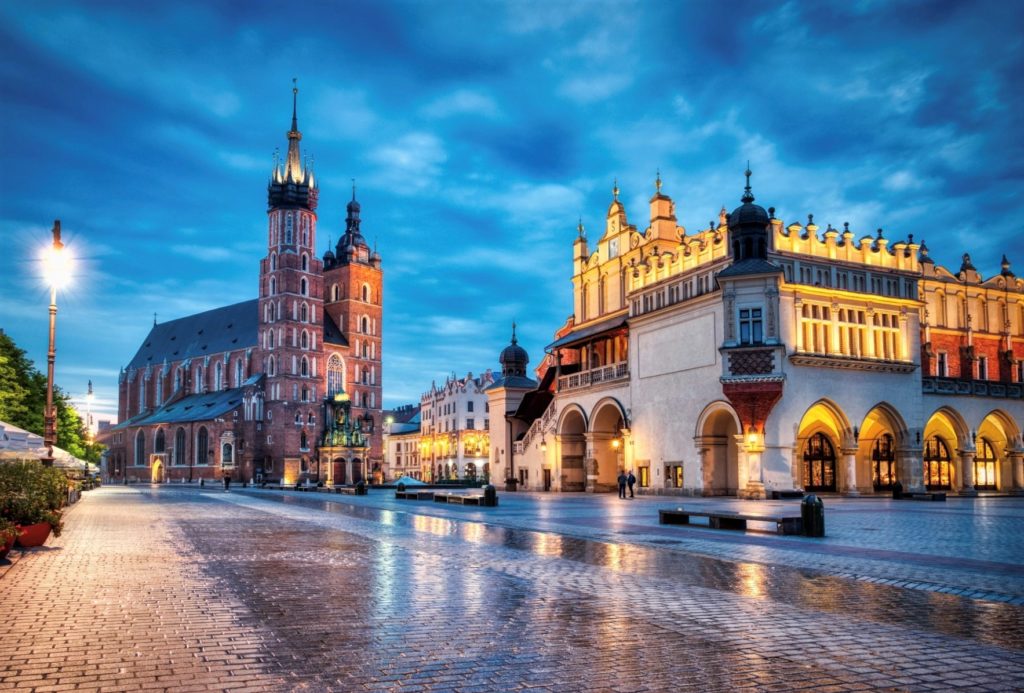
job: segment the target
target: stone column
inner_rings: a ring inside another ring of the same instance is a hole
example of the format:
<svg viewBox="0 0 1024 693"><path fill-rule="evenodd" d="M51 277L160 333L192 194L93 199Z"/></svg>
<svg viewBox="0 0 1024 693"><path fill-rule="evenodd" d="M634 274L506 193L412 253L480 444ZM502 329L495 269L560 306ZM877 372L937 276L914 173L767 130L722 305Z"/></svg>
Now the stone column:
<svg viewBox="0 0 1024 693"><path fill-rule="evenodd" d="M971 496L976 496L977 492L974 486L974 469L975 451L965 449L959 451L960 463L960 479L962 483L960 490L960 495Z"/></svg>
<svg viewBox="0 0 1024 693"><path fill-rule="evenodd" d="M1012 492L1016 495L1024 495L1024 450L1011 450L1007 452L1008 459L1011 466L1013 483Z"/></svg>
<svg viewBox="0 0 1024 693"><path fill-rule="evenodd" d="M598 468L597 461L594 455L595 443L594 434L591 432L585 432L585 442L584 466L585 472L585 492L594 493L596 488L596 484L598 479Z"/></svg>
<svg viewBox="0 0 1024 693"><path fill-rule="evenodd" d="M856 459L857 447L843 447L841 451L845 473L844 485L842 489L842 493L847 496L859 496L860 494L857 488L856 467Z"/></svg>

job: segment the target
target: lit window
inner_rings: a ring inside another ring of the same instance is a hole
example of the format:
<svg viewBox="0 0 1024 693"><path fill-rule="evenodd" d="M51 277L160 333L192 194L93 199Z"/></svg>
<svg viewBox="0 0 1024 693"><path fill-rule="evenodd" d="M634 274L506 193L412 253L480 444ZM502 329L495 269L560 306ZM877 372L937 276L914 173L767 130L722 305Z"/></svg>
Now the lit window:
<svg viewBox="0 0 1024 693"><path fill-rule="evenodd" d="M938 352L937 356L936 373L937 377L948 377L948 364L946 352Z"/></svg>
<svg viewBox="0 0 1024 693"><path fill-rule="evenodd" d="M978 356L978 380L988 380L988 361L986 356Z"/></svg>

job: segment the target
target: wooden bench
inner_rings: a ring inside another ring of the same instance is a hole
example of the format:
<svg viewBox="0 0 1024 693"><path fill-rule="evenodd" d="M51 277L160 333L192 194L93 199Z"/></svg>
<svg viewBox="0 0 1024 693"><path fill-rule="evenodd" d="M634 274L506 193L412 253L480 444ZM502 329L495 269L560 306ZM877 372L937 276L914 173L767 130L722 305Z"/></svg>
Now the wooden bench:
<svg viewBox="0 0 1024 693"><path fill-rule="evenodd" d="M771 495L773 500L786 499L802 499L805 495L803 491L795 490L772 490Z"/></svg>
<svg viewBox="0 0 1024 693"><path fill-rule="evenodd" d="M418 500L433 500L435 496L434 491L411 491L408 490L404 491L395 491L395 499Z"/></svg>
<svg viewBox="0 0 1024 693"><path fill-rule="evenodd" d="M335 492L339 494L356 495L356 489L353 487L336 487Z"/></svg>
<svg viewBox="0 0 1024 693"><path fill-rule="evenodd" d="M443 494L434 494L433 499L436 502L453 504L474 505L481 506L484 496L482 495Z"/></svg>
<svg viewBox="0 0 1024 693"><path fill-rule="evenodd" d="M708 527L715 529L747 530L747 521L775 523L776 533L782 535L798 535L803 533L803 525L801 516L765 515L727 511L699 511L677 508L673 509L659 509L659 524L690 525L690 517L708 517Z"/></svg>

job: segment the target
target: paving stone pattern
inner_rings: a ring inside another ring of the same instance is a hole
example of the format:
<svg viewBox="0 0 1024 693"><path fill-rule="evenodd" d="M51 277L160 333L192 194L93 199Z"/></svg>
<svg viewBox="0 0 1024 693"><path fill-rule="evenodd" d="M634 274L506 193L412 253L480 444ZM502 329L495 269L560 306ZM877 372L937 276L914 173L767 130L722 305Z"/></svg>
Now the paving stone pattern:
<svg viewBox="0 0 1024 693"><path fill-rule="evenodd" d="M635 517L607 517L603 527L587 518L602 514L606 499L584 501L573 514L511 502L489 511L436 508L434 504L397 505L383 498L328 499L312 494L265 494L140 487L95 490L69 514L67 533L44 550L27 551L0 575L7 604L25 605L0 616L1 687L32 690L93 689L208 689L394 691L498 691L967 690L1024 690L1024 606L854 579L774 561L781 552L756 544L718 543L725 554L736 548L759 554L753 562L715 555L713 539L701 554L651 542L666 537ZM554 522L580 531L536 531L534 527ZM588 532L614 537L615 541L596 541ZM682 529L684 540L706 530ZM935 567L935 582L949 582Z"/></svg>

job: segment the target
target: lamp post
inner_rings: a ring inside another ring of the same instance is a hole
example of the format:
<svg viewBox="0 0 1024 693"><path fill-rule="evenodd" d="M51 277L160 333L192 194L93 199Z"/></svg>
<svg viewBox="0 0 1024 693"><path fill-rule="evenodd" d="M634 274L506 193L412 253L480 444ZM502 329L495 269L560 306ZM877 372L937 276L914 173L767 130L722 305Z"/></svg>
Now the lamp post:
<svg viewBox="0 0 1024 693"><path fill-rule="evenodd" d="M49 332L47 362L47 381L46 402L44 414L44 437L45 457L40 459L45 466L52 466L54 460L53 453L56 437L56 414L53 404L53 395L55 352L55 332L57 308L56 303L57 289L67 281L69 268L69 261L61 239L61 231L60 220L55 220L52 232L53 240L44 257L44 267L47 281L50 287L49 322Z"/></svg>

